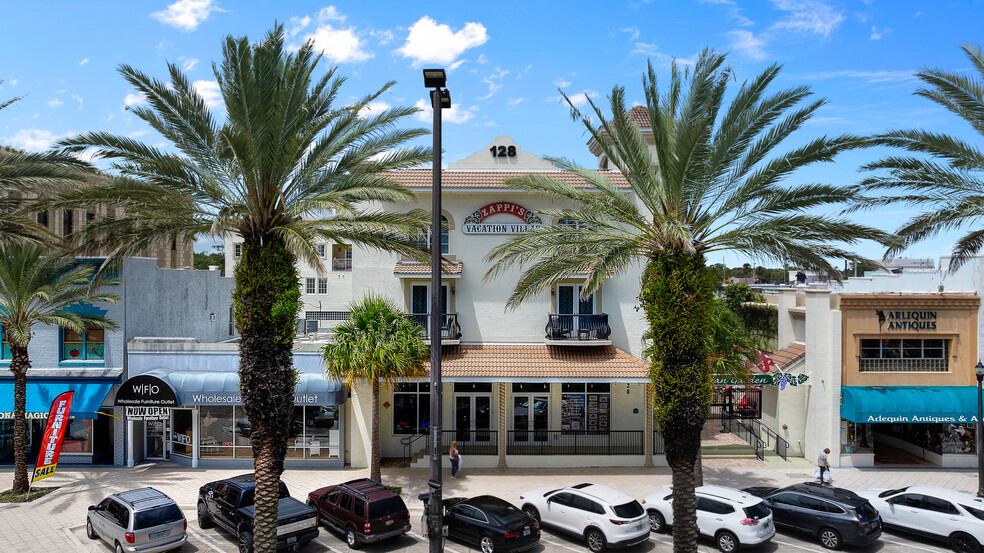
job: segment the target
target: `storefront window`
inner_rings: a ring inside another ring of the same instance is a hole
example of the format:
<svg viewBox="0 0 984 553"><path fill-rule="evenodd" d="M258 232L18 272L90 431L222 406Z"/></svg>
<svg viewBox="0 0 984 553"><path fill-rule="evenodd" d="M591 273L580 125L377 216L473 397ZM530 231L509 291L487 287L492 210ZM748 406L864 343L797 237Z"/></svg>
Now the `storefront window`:
<svg viewBox="0 0 984 553"><path fill-rule="evenodd" d="M88 419L75 419L70 421L70 425L65 434L62 447L62 454L92 454L93 421Z"/></svg>
<svg viewBox="0 0 984 553"><path fill-rule="evenodd" d="M12 461L14 457L14 421L0 421L0 462L5 462Z"/></svg>
<svg viewBox="0 0 984 553"><path fill-rule="evenodd" d="M394 421L393 434L401 434L427 433L429 426L429 412L430 406L429 383L402 383L396 385L394 396Z"/></svg>
<svg viewBox="0 0 984 553"><path fill-rule="evenodd" d="M328 458L332 456L337 456L339 422L337 418L338 410L337 406L327 406L323 407L305 407L305 439L307 444L307 458Z"/></svg>
<svg viewBox="0 0 984 553"><path fill-rule="evenodd" d="M585 432L598 432L607 433L610 428L610 383L562 383L561 417L561 430L568 433Z"/></svg>
<svg viewBox="0 0 984 553"><path fill-rule="evenodd" d="M62 360L104 360L104 330L100 328L91 328L82 332L66 329L62 329Z"/></svg>
<svg viewBox="0 0 984 553"><path fill-rule="evenodd" d="M945 372L949 371L948 362L949 340L939 339L861 339L859 346L859 372Z"/></svg>
<svg viewBox="0 0 984 553"><path fill-rule="evenodd" d="M290 432L287 439L288 448L286 454L286 459L303 459L305 454L306 442L304 438L304 407L295 406L292 420L290 426Z"/></svg>
<svg viewBox="0 0 984 553"><path fill-rule="evenodd" d="M171 439L172 441L172 453L191 457L193 454L193 414L191 410L185 409L172 409L173 418Z"/></svg>
<svg viewBox="0 0 984 553"><path fill-rule="evenodd" d="M211 407L201 407L200 412L200 458L232 458L234 442L233 406L213 406Z"/></svg>

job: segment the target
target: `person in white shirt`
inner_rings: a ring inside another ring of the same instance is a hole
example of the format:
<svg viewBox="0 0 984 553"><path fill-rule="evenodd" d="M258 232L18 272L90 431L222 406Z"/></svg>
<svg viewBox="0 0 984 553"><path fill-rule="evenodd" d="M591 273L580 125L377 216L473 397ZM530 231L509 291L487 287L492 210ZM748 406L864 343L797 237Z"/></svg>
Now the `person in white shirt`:
<svg viewBox="0 0 984 553"><path fill-rule="evenodd" d="M824 483L824 478L825 472L829 472L828 454L830 453L829 447L824 449L824 450L820 452L818 457L819 477L821 483Z"/></svg>

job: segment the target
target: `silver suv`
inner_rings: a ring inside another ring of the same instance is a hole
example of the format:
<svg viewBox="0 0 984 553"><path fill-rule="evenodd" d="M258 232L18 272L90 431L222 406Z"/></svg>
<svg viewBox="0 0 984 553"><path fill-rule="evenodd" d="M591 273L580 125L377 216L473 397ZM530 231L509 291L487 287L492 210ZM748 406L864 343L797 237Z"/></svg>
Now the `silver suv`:
<svg viewBox="0 0 984 553"><path fill-rule="evenodd" d="M115 553L159 553L180 549L187 539L187 521L181 510L171 498L156 489L148 487L114 494L105 499L97 505L89 506L86 527L87 536L91 539L102 539L114 547Z"/></svg>

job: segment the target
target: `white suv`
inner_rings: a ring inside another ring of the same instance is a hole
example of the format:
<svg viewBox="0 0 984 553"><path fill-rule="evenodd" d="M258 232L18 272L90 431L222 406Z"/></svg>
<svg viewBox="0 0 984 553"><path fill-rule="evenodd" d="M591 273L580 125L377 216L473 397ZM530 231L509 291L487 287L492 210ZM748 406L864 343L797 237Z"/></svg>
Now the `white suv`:
<svg viewBox="0 0 984 553"><path fill-rule="evenodd" d="M738 490L720 486L709 485L696 487L697 505L697 523L700 534L714 539L719 550L728 553L736 551L743 545L763 544L772 539L776 532L771 511L759 498ZM672 492L659 492L647 496L642 502L649 517L650 525L653 532L663 532L673 521Z"/></svg>
<svg viewBox="0 0 984 553"><path fill-rule="evenodd" d="M984 499L975 496L943 488L921 485L916 485L893 490L883 489L868 489L856 493L868 500L881 517L884 526L945 541L956 551L980 552L984 540Z"/></svg>
<svg viewBox="0 0 984 553"><path fill-rule="evenodd" d="M519 499L523 511L532 518L559 530L582 537L592 552L598 553L609 547L627 547L646 542L649 537L649 526L646 514L639 503L629 495L604 485L583 483L565 488L542 487L524 492Z"/></svg>

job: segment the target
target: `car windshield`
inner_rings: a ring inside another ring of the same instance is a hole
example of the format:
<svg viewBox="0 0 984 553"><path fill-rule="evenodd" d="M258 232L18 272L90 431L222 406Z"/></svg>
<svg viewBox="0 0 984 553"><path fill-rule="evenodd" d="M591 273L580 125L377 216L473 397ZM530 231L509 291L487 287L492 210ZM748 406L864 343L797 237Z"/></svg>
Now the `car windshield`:
<svg viewBox="0 0 984 553"><path fill-rule="evenodd" d="M512 505L505 502L492 502L481 505L481 509L505 527L515 523L525 520L525 514L517 508Z"/></svg>
<svg viewBox="0 0 984 553"><path fill-rule="evenodd" d="M902 488L890 490L887 490L878 494L878 497L883 498L905 492L909 487L902 487Z"/></svg>
<svg viewBox="0 0 984 553"><path fill-rule="evenodd" d="M625 504L614 506L613 509L616 515L621 518L635 518L643 515L644 511L641 505L637 501L633 500L634 501Z"/></svg>
<svg viewBox="0 0 984 553"><path fill-rule="evenodd" d="M376 518L407 511L407 509L402 499L398 496L394 496L378 500L371 501L369 505L369 519Z"/></svg>
<svg viewBox="0 0 984 553"><path fill-rule="evenodd" d="M857 512L859 519L876 519L878 515L877 511L870 503L866 502L865 503L856 507L855 510Z"/></svg>
<svg viewBox="0 0 984 553"><path fill-rule="evenodd" d="M746 516L747 517L754 520L758 520L766 517L770 514L770 510L761 502L749 507L744 507L743 510Z"/></svg>
<svg viewBox="0 0 984 553"><path fill-rule="evenodd" d="M134 530L140 530L154 527L183 520L183 515L180 509L174 503L156 508L143 511L139 511L135 513L134 526Z"/></svg>

